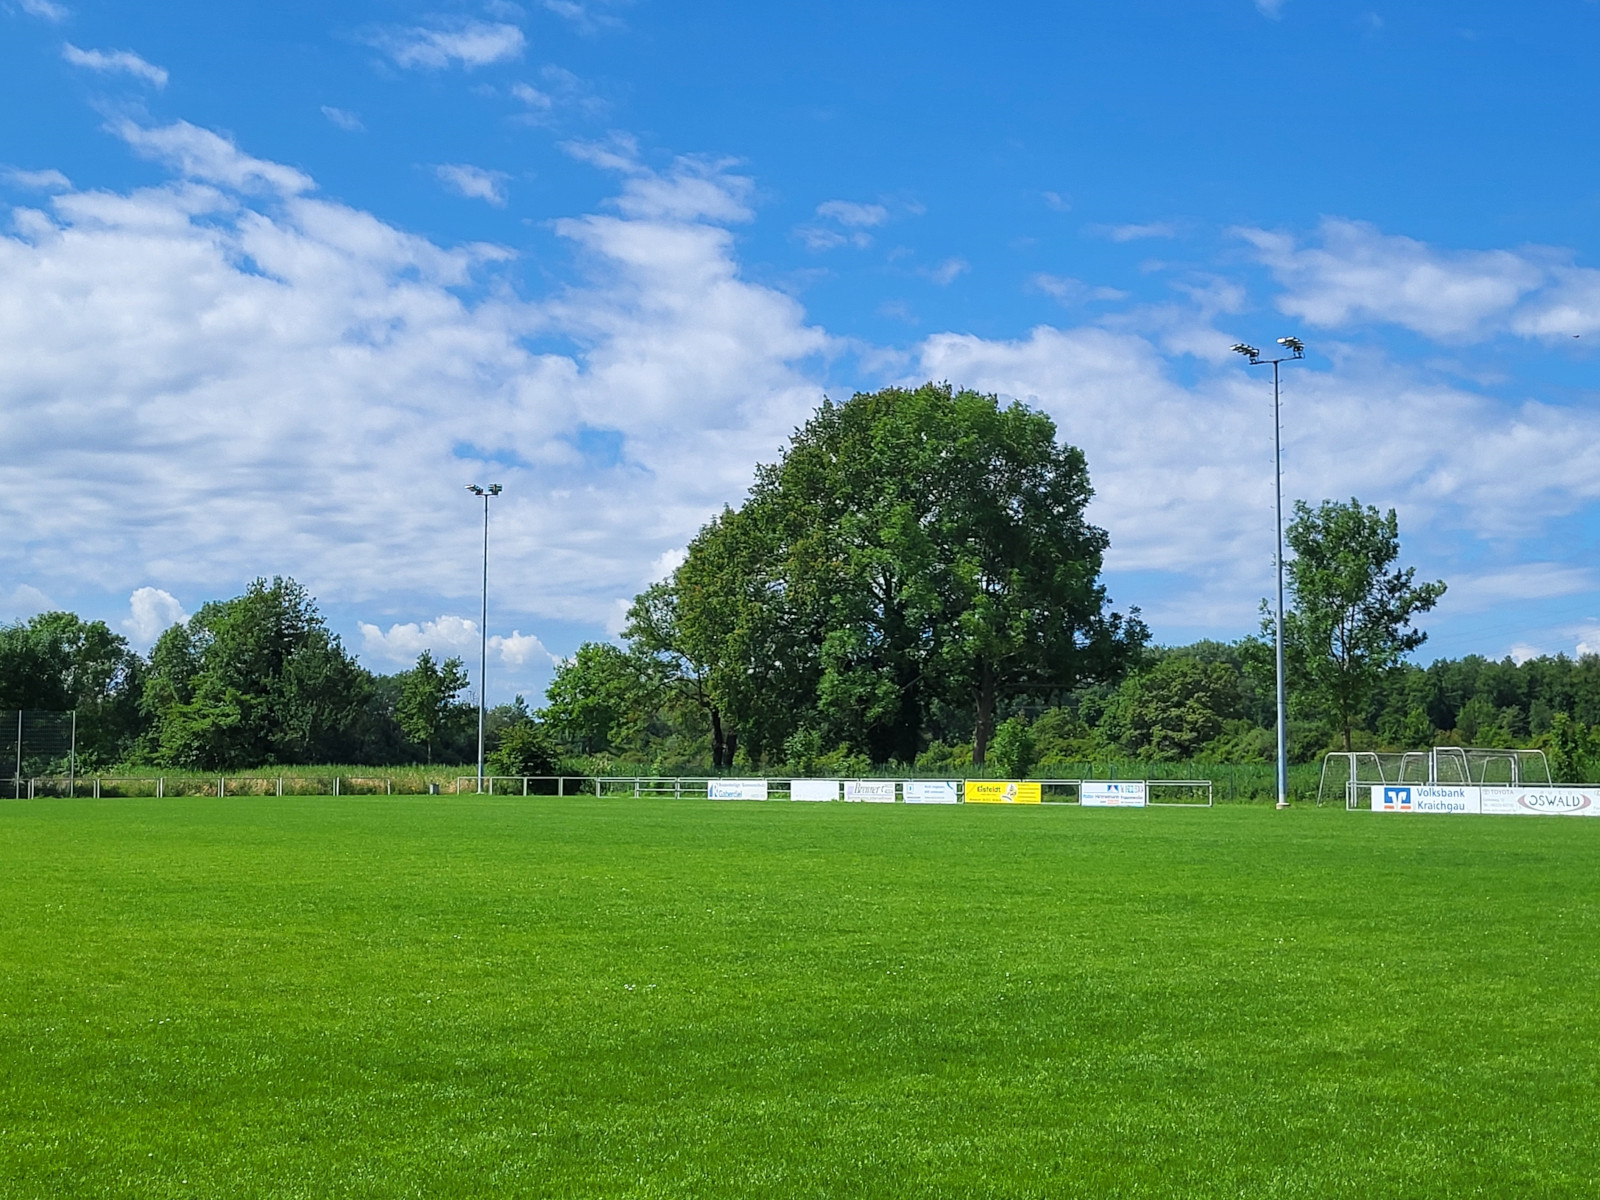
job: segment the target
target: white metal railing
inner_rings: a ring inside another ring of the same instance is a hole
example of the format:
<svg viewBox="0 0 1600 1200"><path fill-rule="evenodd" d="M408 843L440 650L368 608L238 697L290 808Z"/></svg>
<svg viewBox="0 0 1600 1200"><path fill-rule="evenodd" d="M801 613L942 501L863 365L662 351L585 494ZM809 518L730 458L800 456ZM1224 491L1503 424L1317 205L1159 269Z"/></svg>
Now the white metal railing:
<svg viewBox="0 0 1600 1200"><path fill-rule="evenodd" d="M948 785L956 803L966 802L967 780L939 778L857 778L751 777L745 780L700 776L484 776L481 795L534 795L709 799L714 784L728 784L726 797L791 801L799 784L824 785L808 789L818 798L824 798L831 783L833 800L868 800L916 804L934 802L922 797L908 801L906 784ZM33 799L43 795L152 797L203 796L226 798L297 795L397 795L393 777L335 774L218 776L136 776L38 777L15 781L17 796ZM1047 779L1020 781L1038 787L1040 804L1082 805L1085 783L1141 789L1142 800L1127 802L1148 807L1214 807L1213 780L1121 780ZM479 794L477 775L454 776L453 794ZM428 793L440 792L440 783L427 783Z"/></svg>

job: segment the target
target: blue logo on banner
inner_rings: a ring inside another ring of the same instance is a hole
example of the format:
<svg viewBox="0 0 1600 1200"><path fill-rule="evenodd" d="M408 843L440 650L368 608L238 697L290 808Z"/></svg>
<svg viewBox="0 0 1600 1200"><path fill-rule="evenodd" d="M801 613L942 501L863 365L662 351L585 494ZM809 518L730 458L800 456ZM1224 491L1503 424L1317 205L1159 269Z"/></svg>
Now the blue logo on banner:
<svg viewBox="0 0 1600 1200"><path fill-rule="evenodd" d="M1383 804L1384 809L1408 809L1412 808L1411 791L1410 787L1386 787L1384 791Z"/></svg>

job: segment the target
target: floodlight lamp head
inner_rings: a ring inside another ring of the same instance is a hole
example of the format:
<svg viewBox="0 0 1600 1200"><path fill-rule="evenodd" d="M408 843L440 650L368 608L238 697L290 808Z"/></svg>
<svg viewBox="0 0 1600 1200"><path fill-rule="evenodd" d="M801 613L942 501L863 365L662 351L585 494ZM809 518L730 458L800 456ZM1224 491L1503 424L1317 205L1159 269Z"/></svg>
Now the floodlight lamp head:
<svg viewBox="0 0 1600 1200"><path fill-rule="evenodd" d="M502 485L496 483L490 485L488 489L488 493L493 496L498 496L502 491Z"/></svg>
<svg viewBox="0 0 1600 1200"><path fill-rule="evenodd" d="M484 496L484 489L478 485L473 484L466 485L467 490L475 495L480 496Z"/></svg>
<svg viewBox="0 0 1600 1200"><path fill-rule="evenodd" d="M1257 348L1244 343L1238 343L1231 347L1233 352L1238 353L1247 357L1252 361L1256 360L1259 356L1260 352Z"/></svg>
<svg viewBox="0 0 1600 1200"><path fill-rule="evenodd" d="M1289 336L1277 339L1278 343L1291 351L1295 357L1303 357L1305 348L1303 343L1299 338L1292 336Z"/></svg>

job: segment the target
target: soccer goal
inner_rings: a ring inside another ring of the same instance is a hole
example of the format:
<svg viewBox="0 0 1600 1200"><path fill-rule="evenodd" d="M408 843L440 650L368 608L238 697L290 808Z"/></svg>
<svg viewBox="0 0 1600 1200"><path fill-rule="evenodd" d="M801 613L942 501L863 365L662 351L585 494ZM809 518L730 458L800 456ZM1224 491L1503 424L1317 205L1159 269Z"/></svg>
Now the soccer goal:
<svg viewBox="0 0 1600 1200"><path fill-rule="evenodd" d="M1427 751L1385 753L1368 751L1331 752L1324 756L1319 782L1318 804L1337 796L1342 788L1347 808L1357 809L1371 786L1403 784L1487 786L1550 785L1552 778L1545 752L1537 749L1439 746Z"/></svg>

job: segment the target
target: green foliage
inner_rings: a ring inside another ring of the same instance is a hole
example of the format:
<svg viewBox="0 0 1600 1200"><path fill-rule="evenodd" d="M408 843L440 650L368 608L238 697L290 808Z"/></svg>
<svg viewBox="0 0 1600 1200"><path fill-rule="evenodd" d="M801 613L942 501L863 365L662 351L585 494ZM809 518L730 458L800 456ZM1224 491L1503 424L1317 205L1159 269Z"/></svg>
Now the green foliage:
<svg viewBox="0 0 1600 1200"><path fill-rule="evenodd" d="M734 728L751 762L760 762L804 724L815 723L825 744L841 744L879 764L911 761L933 728L939 704L962 706L970 714L975 761L983 761L1001 695L1113 677L1146 636L1138 618L1109 612L1099 573L1108 538L1082 515L1092 493L1082 452L1057 443L1051 419L1016 403L1002 409L995 397L931 384L912 390L893 388L822 406L793 437L780 462L760 467L749 500L702 529L670 584L640 597L631 634L653 655L668 650L705 692L708 711ZM647 620L670 597L671 621Z"/></svg>
<svg viewBox="0 0 1600 1200"><path fill-rule="evenodd" d="M1027 779L1038 759L1038 749L1034 733L1026 716L1020 714L1008 718L997 727L991 744L988 764L998 769L1006 778Z"/></svg>
<svg viewBox="0 0 1600 1200"><path fill-rule="evenodd" d="M276 577L270 584L258 578L240 598L206 604L186 625L172 627L156 642L141 701L151 725L146 735L150 756L165 765L210 769L274 763L302 763L350 758L372 690L371 677L345 652L338 637L328 631L310 596L295 581Z"/></svg>
<svg viewBox="0 0 1600 1200"><path fill-rule="evenodd" d="M470 682L460 657L449 657L441 666L436 664L430 652L423 650L414 668L400 676L400 692L395 709L395 717L401 730L408 739L425 746L428 763L432 764L435 742L453 727L461 729L471 717L472 707L458 702L457 698Z"/></svg>
<svg viewBox="0 0 1600 1200"><path fill-rule="evenodd" d="M662 699L661 682L650 658L629 653L610 643L586 642L571 657L561 663L547 691L547 704L542 717L554 735L581 754L602 754L633 747Z"/></svg>
<svg viewBox="0 0 1600 1200"><path fill-rule="evenodd" d="M1413 616L1430 611L1445 591L1444 582L1414 584L1415 569L1395 567L1400 552L1397 516L1392 508L1386 515L1353 499L1347 504L1327 500L1315 509L1298 500L1286 536L1296 558L1284 565L1294 608L1284 616L1284 641L1299 688L1328 710L1348 749L1366 704L1386 674L1425 641L1426 634L1411 627Z"/></svg>
<svg viewBox="0 0 1600 1200"><path fill-rule="evenodd" d="M490 774L498 776L550 776L558 773L560 753L556 741L544 724L531 720L525 720L511 725L501 731L496 751L487 758L487 768Z"/></svg>
<svg viewBox="0 0 1600 1200"><path fill-rule="evenodd" d="M81 765L114 762L130 750L140 732L139 696L143 685L144 664L123 639L101 621L85 622L73 613L56 611L0 627L0 709L77 710L78 718L77 738Z"/></svg>
<svg viewBox="0 0 1600 1200"><path fill-rule="evenodd" d="M1227 663L1169 655L1125 680L1105 717L1104 734L1130 756L1165 761L1195 758L1208 743L1222 736L1230 719L1237 717L1240 707L1239 672Z"/></svg>

